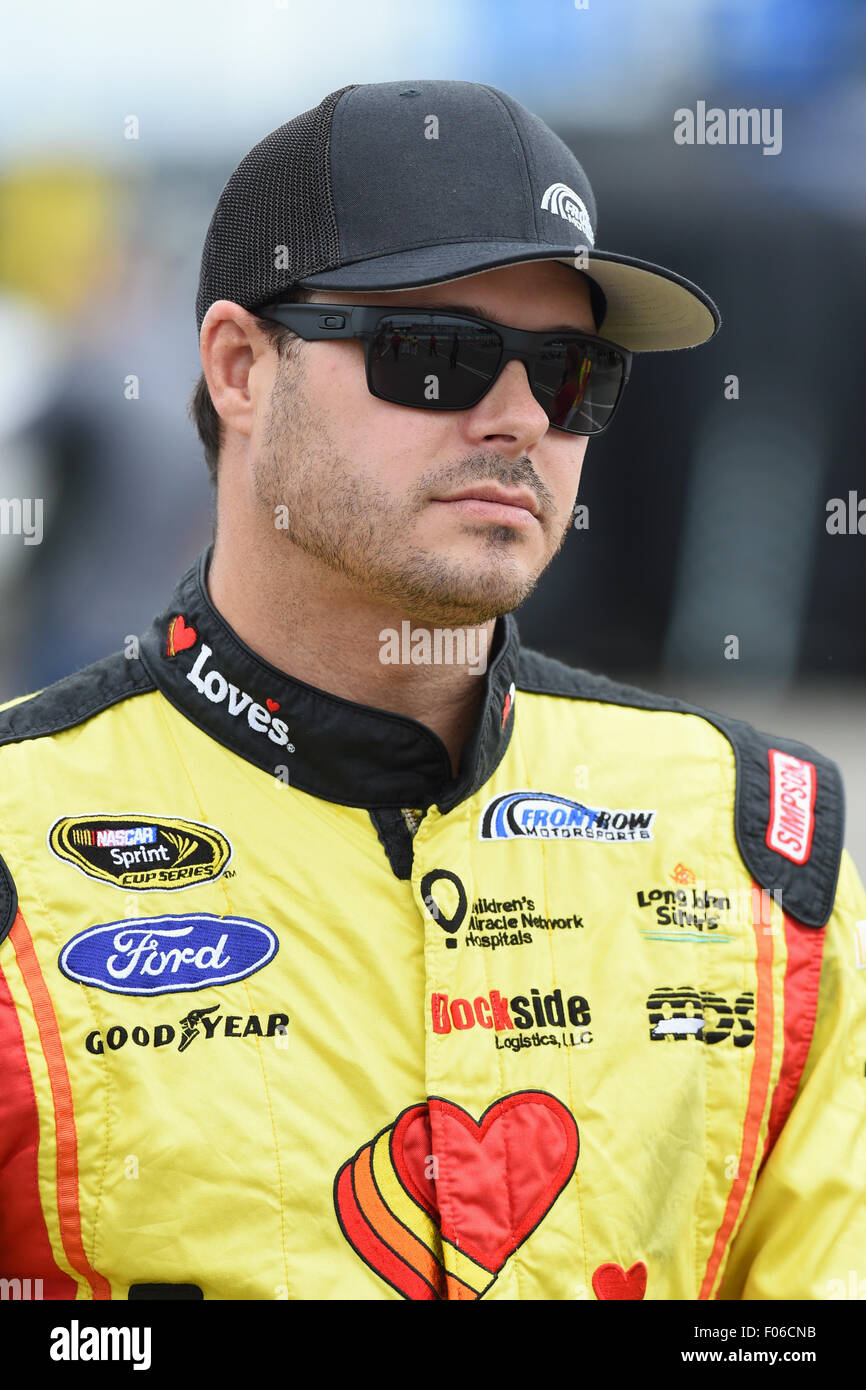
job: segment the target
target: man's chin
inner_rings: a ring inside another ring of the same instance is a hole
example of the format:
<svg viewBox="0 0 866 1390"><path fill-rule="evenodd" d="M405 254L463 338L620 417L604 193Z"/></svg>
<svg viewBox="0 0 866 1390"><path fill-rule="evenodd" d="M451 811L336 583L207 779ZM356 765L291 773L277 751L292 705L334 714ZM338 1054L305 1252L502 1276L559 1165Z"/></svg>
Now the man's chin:
<svg viewBox="0 0 866 1390"><path fill-rule="evenodd" d="M437 592L431 591L423 592L410 584L407 588L398 607L416 622L447 628L459 628L476 627L494 620L515 609L526 599L536 584L527 582L518 586L498 586L494 589L483 585L479 588L468 587L462 591L451 588Z"/></svg>

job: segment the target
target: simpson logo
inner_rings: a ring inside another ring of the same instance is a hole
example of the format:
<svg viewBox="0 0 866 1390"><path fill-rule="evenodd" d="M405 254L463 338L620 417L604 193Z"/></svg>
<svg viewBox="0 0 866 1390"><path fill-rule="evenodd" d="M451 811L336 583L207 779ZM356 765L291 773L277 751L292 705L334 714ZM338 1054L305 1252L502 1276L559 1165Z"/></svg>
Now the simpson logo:
<svg viewBox="0 0 866 1390"><path fill-rule="evenodd" d="M769 751L770 771L770 813L766 839L767 845L796 864L804 864L809 858L814 827L814 809L817 787L816 765L771 747Z"/></svg>
<svg viewBox="0 0 866 1390"><path fill-rule="evenodd" d="M73 865L88 877L134 891L175 890L214 880L222 874L231 859L232 849L228 839L213 827L178 818L155 817L130 813L125 815L107 814L60 817L48 833L48 847L59 858Z"/></svg>
<svg viewBox="0 0 866 1390"><path fill-rule="evenodd" d="M278 701L268 698L264 705L254 702L252 696L227 680L219 670L213 667L205 673L205 668L213 651L207 644L203 644L190 671L185 676L198 692L214 704L221 705L225 701L228 714L236 718L245 714L247 722L253 732L266 734L271 741L279 746L287 746L288 751L294 751L293 746L288 743L288 727L284 720L274 717L275 712L281 708Z"/></svg>
<svg viewBox="0 0 866 1390"><path fill-rule="evenodd" d="M579 802L557 795L531 791L512 791L492 799L482 810L479 829L479 839L488 840L524 837L550 839L578 839L613 842L624 842L653 839L652 829L656 810L590 808Z"/></svg>
<svg viewBox="0 0 866 1390"><path fill-rule="evenodd" d="M543 195L540 207L567 220L580 230L591 247L594 245L594 235L588 212L583 201L577 193L564 183L558 182L548 186Z"/></svg>
<svg viewBox="0 0 866 1390"><path fill-rule="evenodd" d="M59 968L71 980L123 995L155 995L200 989L206 986L225 984L248 977L266 965L278 951L277 936L269 927L249 919L205 914L185 914L118 921L89 928L73 937L59 954Z"/></svg>

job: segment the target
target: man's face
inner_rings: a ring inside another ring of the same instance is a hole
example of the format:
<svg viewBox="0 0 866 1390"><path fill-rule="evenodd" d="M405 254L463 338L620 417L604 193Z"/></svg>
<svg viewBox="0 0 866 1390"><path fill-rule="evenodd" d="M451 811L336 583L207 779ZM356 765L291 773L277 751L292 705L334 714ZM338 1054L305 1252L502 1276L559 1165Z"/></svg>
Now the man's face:
<svg viewBox="0 0 866 1390"><path fill-rule="evenodd" d="M257 415L252 438L253 486L264 524L274 527L274 506L286 507L277 535L323 565L338 585L393 607L400 615L422 623L456 626L478 625L515 608L527 597L566 538L588 440L553 428L531 392L524 364L511 360L481 402L463 411L429 411L395 405L372 396L366 386L363 344L357 340L303 342L288 360L272 361L273 382L265 410ZM476 314L509 326L530 330L573 328L594 332L588 287L583 277L558 262L540 262L505 268L422 289L376 293L315 292L316 302L445 308ZM507 519L492 508L443 499L485 482L530 492L537 512L510 508Z"/></svg>

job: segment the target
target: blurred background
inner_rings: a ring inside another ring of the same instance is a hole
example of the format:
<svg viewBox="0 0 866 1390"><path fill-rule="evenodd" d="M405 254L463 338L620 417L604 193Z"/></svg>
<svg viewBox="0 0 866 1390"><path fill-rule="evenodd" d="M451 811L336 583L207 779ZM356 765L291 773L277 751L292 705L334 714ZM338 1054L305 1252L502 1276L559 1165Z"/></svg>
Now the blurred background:
<svg viewBox="0 0 866 1390"><path fill-rule="evenodd" d="M151 0L130 10L101 0L6 10L0 85L0 701L37 688L113 650L146 627L211 532L211 502L202 451L185 409L199 370L194 304L202 242L220 189L239 159L267 133L345 83L452 77L500 86L549 121L582 161L599 202L599 246L667 265L704 287L722 308L723 330L711 344L693 352L639 355L616 426L588 449L579 498L590 510L518 617L523 643L585 668L688 699L811 743L841 763L848 792L848 844L866 876L866 467L863 444L866 284L866 11L861 0L435 0L413 9L397 1ZM782 151L765 155L760 145L677 145L674 111L706 107L782 109ZM4 498L43 498L42 543L14 534ZM854 533L828 534L828 502L849 500ZM725 379L734 376L739 394L726 399Z"/></svg>

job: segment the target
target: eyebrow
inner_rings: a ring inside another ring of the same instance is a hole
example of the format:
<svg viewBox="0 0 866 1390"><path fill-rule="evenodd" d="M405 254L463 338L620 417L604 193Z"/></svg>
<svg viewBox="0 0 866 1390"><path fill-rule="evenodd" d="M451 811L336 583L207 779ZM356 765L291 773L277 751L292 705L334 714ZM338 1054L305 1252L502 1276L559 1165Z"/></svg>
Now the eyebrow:
<svg viewBox="0 0 866 1390"><path fill-rule="evenodd" d="M429 311L459 314L490 320L488 311L474 304L440 303L433 305L420 305L412 307L423 308ZM537 330L528 330L548 333L569 332L595 333L595 327L583 328L573 323L555 325ZM394 306L395 312L399 312L399 306Z"/></svg>

